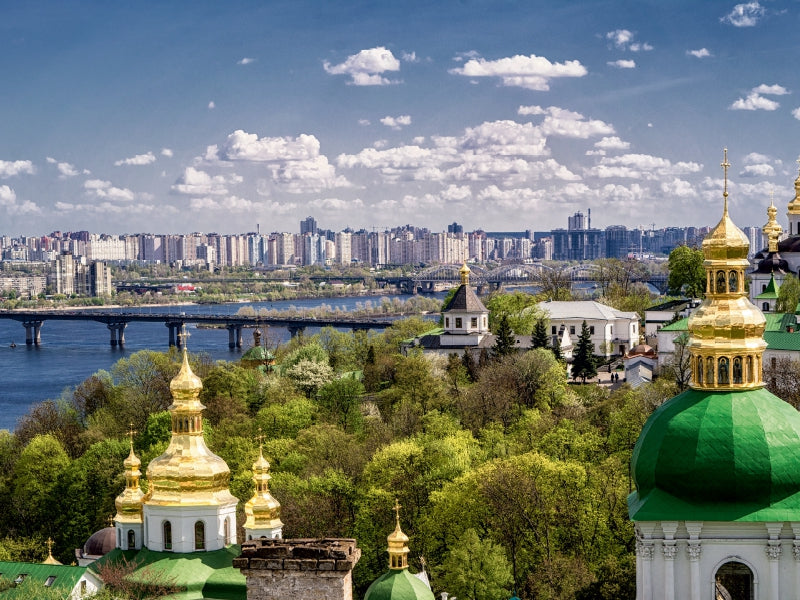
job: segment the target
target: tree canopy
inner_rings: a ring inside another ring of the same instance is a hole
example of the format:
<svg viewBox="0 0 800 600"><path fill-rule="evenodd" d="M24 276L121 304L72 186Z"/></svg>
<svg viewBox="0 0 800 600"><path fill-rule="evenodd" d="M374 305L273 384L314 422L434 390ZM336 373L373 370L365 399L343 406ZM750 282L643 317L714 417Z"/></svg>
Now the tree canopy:
<svg viewBox="0 0 800 600"><path fill-rule="evenodd" d="M778 293L778 298L776 304L776 312L795 313L797 309L798 302L800 302L800 281L793 273L787 273L780 285Z"/></svg>
<svg viewBox="0 0 800 600"><path fill-rule="evenodd" d="M704 257L701 250L683 245L671 250L668 261L669 274L668 281L669 294L677 296L683 295L694 298L703 298L705 294L706 274L703 265Z"/></svg>

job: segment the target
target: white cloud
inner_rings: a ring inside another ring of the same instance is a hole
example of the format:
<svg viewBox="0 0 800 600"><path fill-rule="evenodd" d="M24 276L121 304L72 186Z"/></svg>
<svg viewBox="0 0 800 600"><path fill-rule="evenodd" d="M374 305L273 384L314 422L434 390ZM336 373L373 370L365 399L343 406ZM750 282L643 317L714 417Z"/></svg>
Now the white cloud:
<svg viewBox="0 0 800 600"><path fill-rule="evenodd" d="M541 125L541 129L545 136L555 135L574 138L586 139L593 136L611 134L615 132L612 126L600 120L586 120L582 114L557 107L551 106L546 109L546 116Z"/></svg>
<svg viewBox="0 0 800 600"><path fill-rule="evenodd" d="M359 119L358 122L359 125L364 126L368 126L371 124L370 120L366 119Z"/></svg>
<svg viewBox="0 0 800 600"><path fill-rule="evenodd" d="M114 166L121 166L125 165L132 166L141 166L153 163L156 159L155 155L150 151L145 154L136 155L132 157L115 161Z"/></svg>
<svg viewBox="0 0 800 600"><path fill-rule="evenodd" d="M636 64L634 60L626 60L622 59L620 60L607 62L607 65L617 68L624 69L631 69L636 68Z"/></svg>
<svg viewBox="0 0 800 600"><path fill-rule="evenodd" d="M134 200L134 194L131 190L124 188L120 188L113 186L111 182L98 179L85 180L83 185L87 193L96 197L114 201L119 201L128 202Z"/></svg>
<svg viewBox="0 0 800 600"><path fill-rule="evenodd" d="M460 52L455 55L452 60L455 62L462 62L465 60L479 58L481 54L474 50L471 50L466 52Z"/></svg>
<svg viewBox="0 0 800 600"><path fill-rule="evenodd" d="M357 198L352 200L345 200L336 198L313 199L309 204L310 207L325 211L337 211L357 209L362 209L364 205L363 201Z"/></svg>
<svg viewBox="0 0 800 600"><path fill-rule="evenodd" d="M337 65L333 65L326 60L323 64L323 68L327 73L335 75L349 75L352 79L349 83L356 86L387 85L400 82L390 80L382 76L383 73L399 71L400 63L390 50L381 46L373 48L362 50L356 54L350 56L343 62Z"/></svg>
<svg viewBox="0 0 800 600"><path fill-rule="evenodd" d="M385 148L388 144L388 140L384 139L380 139L373 142L372 147L378 149Z"/></svg>
<svg viewBox="0 0 800 600"><path fill-rule="evenodd" d="M661 182L660 188L663 193L674 197L685 198L695 197L697 194L692 185L687 181L677 178L675 178L670 181Z"/></svg>
<svg viewBox="0 0 800 600"><path fill-rule="evenodd" d="M16 195L15 190L5 185L0 185L0 206L8 206L16 204Z"/></svg>
<svg viewBox="0 0 800 600"><path fill-rule="evenodd" d="M245 57L236 62L239 65L247 65L252 63L255 62L255 58L247 57Z"/></svg>
<svg viewBox="0 0 800 600"><path fill-rule="evenodd" d="M541 91L549 91L549 82L552 78L563 77L584 77L588 71L579 61L573 60L562 63L552 63L546 58L533 55L528 56L517 55L492 61L488 61L482 58L472 58L461 67L451 69L450 73L471 77L499 77L503 86L512 86Z"/></svg>
<svg viewBox="0 0 800 600"><path fill-rule="evenodd" d="M796 107L798 108L793 109L791 115L796 119L800 120L800 107Z"/></svg>
<svg viewBox="0 0 800 600"><path fill-rule="evenodd" d="M407 126L411 124L411 117L408 115L401 115L396 117L388 116L380 119L381 123L386 126L396 130L400 130L403 126Z"/></svg>
<svg viewBox="0 0 800 600"><path fill-rule="evenodd" d="M720 21L738 27L748 27L755 26L765 13L765 9L756 1L745 3L735 5L730 13L720 18Z"/></svg>
<svg viewBox="0 0 800 600"><path fill-rule="evenodd" d="M602 157L598 164L588 169L588 174L601 178L628 178L635 179L656 180L666 176L672 176L696 173L702 169L702 165L692 162L678 162L674 164L667 159L650 155L638 154L627 154L613 157Z"/></svg>
<svg viewBox="0 0 800 600"><path fill-rule="evenodd" d="M775 170L771 165L764 163L756 164L746 165L739 175L743 177L770 177L775 175Z"/></svg>
<svg viewBox="0 0 800 600"><path fill-rule="evenodd" d="M521 105L517 111L519 115L537 115L546 114L546 110L541 107L536 105L526 106Z"/></svg>
<svg viewBox="0 0 800 600"><path fill-rule="evenodd" d="M775 95L786 95L790 93L787 89L780 85L774 84L772 85L762 84L750 90L753 92L758 94Z"/></svg>
<svg viewBox="0 0 800 600"><path fill-rule="evenodd" d="M211 110L216 108L216 105L214 101L210 101L207 106L208 109Z"/></svg>
<svg viewBox="0 0 800 600"><path fill-rule="evenodd" d="M171 149L167 148L162 148L161 153L161 155L167 157L171 157L173 156L173 152Z"/></svg>
<svg viewBox="0 0 800 600"><path fill-rule="evenodd" d="M199 196L214 195L224 195L228 194L228 185L242 183L242 178L236 174L226 177L222 175L212 176L206 172L192 167L187 167L182 174L171 187L171 191L178 194Z"/></svg>
<svg viewBox="0 0 800 600"><path fill-rule="evenodd" d="M604 137L593 145L595 147L604 150L624 150L630 148L630 143L623 140L616 136L609 137Z"/></svg>
<svg viewBox="0 0 800 600"><path fill-rule="evenodd" d="M317 138L312 135L302 134L296 138L286 137L267 137L259 138L257 134L251 134L241 130L237 130L230 134L220 148L215 145L207 148L206 158L230 161L247 161L262 162L286 160L302 160L314 158L319 155L320 144Z"/></svg>
<svg viewBox="0 0 800 600"><path fill-rule="evenodd" d="M281 185L284 190L290 193L304 193L319 192L326 189L344 187L350 187L350 183L344 177L336 175L334 166L329 163L326 156L321 155L306 160L288 161L271 166L272 178L274 182Z"/></svg>
<svg viewBox="0 0 800 600"><path fill-rule="evenodd" d="M742 160L744 164L752 164L765 163L771 159L766 155L755 152L751 152L745 156Z"/></svg>
<svg viewBox="0 0 800 600"><path fill-rule="evenodd" d="M704 58L712 56L710 51L704 47L699 49L693 50L687 50L685 54L693 56L697 58Z"/></svg>
<svg viewBox="0 0 800 600"><path fill-rule="evenodd" d="M606 33L606 39L610 40L617 49L624 50L628 50L634 52L645 51L649 51L653 49L652 45L648 43L636 42L633 41L635 36L634 33L626 29L620 29Z"/></svg>
<svg viewBox="0 0 800 600"><path fill-rule="evenodd" d="M59 179L65 179L79 175L80 171L73 165L69 163L65 162L59 162L54 158L50 157L46 157L46 161L50 164L56 164L59 174ZM88 174L88 171L84 171L85 174Z"/></svg>
<svg viewBox="0 0 800 600"><path fill-rule="evenodd" d="M733 102L729 108L732 110L748 110L752 111L759 110L774 111L781 105L777 102L762 96L755 92L751 92L746 98L740 98Z"/></svg>
<svg viewBox="0 0 800 600"><path fill-rule="evenodd" d="M28 160L22 160L10 161L0 160L0 178L4 178L3 179L22 174L35 174L35 168L32 162Z"/></svg>
<svg viewBox="0 0 800 600"><path fill-rule="evenodd" d="M401 58L404 62L415 63L419 62L419 58L417 57L415 52L411 51L413 52L407 53L409 52L402 52L401 54Z"/></svg>

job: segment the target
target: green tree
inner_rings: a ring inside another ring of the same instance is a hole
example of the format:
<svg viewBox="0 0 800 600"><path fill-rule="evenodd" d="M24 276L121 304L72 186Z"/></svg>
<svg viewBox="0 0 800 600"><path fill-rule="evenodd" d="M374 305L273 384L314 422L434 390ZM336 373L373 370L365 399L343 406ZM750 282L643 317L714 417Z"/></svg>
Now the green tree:
<svg viewBox="0 0 800 600"><path fill-rule="evenodd" d="M507 317L504 313L500 318L497 330L495 334L496 338L493 350L495 356L502 357L507 355L516 351L515 337L514 337Z"/></svg>
<svg viewBox="0 0 800 600"><path fill-rule="evenodd" d="M553 343L550 347L551 351L552 351L554 356L558 361L562 362L565 360L561 348L561 341L560 337L556 336L553 341Z"/></svg>
<svg viewBox="0 0 800 600"><path fill-rule="evenodd" d="M550 341L550 339L547 333L547 324L545 318L541 318L536 321L534 326L532 340L532 348L548 348Z"/></svg>
<svg viewBox="0 0 800 600"><path fill-rule="evenodd" d="M314 396L320 388L330 382L333 377L333 370L327 363L313 361L312 360L303 359L292 365L285 373L287 378L293 382L296 387L310 398Z"/></svg>
<svg viewBox="0 0 800 600"><path fill-rule="evenodd" d="M318 393L318 400L323 413L329 421L340 426L346 432L361 431L363 420L360 409L360 400L364 393L364 386L358 379L352 376L346 376L335 380L321 387Z"/></svg>
<svg viewBox="0 0 800 600"><path fill-rule="evenodd" d="M776 312L794 314L797 309L798 302L800 302L800 280L793 274L787 273L779 288L778 297L776 304Z"/></svg>
<svg viewBox="0 0 800 600"><path fill-rule="evenodd" d="M501 319L505 316L512 331L519 335L530 335L535 322L544 315L537 307L539 301L536 296L519 291L509 293L493 293L485 303L490 312L489 319L489 326L492 330L498 327Z"/></svg>
<svg viewBox="0 0 800 600"><path fill-rule="evenodd" d="M509 597L509 585L512 580L511 569L503 548L489 540L481 540L475 530L471 528L465 531L455 544L443 566L442 580L444 587L454 595L471 600L493 600Z"/></svg>
<svg viewBox="0 0 800 600"><path fill-rule="evenodd" d="M705 293L706 275L703 265L704 257L701 250L682 245L671 251L668 261L669 274L668 281L669 294L677 296L683 295L696 298L703 298Z"/></svg>
<svg viewBox="0 0 800 600"><path fill-rule="evenodd" d="M596 376L597 372L594 357L594 345L591 339L591 335L590 330L585 320L582 323L581 332L573 354L572 375L575 379L581 378L584 385L587 379Z"/></svg>

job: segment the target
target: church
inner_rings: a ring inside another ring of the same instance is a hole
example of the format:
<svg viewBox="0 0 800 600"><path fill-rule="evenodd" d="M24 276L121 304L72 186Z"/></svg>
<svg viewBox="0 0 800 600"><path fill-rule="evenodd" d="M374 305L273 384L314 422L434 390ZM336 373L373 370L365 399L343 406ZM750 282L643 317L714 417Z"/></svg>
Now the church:
<svg viewBox="0 0 800 600"><path fill-rule="evenodd" d="M664 403L647 420L634 449L631 466L636 489L628 497L629 516L635 525L636 538L637 600L719 599L742 600L795 598L800 590L800 471L797 460L800 455L800 412L765 389L762 377L762 356L767 345L763 337L766 320L762 312L749 300L744 286L749 246L748 239L728 215L727 170L729 166L726 155L723 217L703 243L708 292L705 301L688 319L691 382L688 390ZM800 216L800 202L796 219L790 222L796 235Z"/></svg>

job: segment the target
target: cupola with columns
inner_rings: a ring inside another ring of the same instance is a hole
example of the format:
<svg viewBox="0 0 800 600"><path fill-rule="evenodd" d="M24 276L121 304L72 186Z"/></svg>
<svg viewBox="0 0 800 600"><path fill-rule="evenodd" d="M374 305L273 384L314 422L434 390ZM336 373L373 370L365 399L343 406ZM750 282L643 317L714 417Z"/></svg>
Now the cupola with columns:
<svg viewBox="0 0 800 600"><path fill-rule="evenodd" d="M249 540L261 538L278 539L282 537L283 524L280 518L280 504L270 493L268 483L271 478L269 471L270 465L263 455L263 441L264 437L259 430L259 455L252 468L255 487L253 495L245 505L246 520L244 526L246 539Z"/></svg>
<svg viewBox="0 0 800 600"><path fill-rule="evenodd" d="M143 505L145 494L140 488L141 462L134 452L133 445L133 437L136 433L131 426L128 433L130 446L129 456L124 460L126 486L125 490L116 498L115 503L117 512L114 518L114 522L117 532L117 547L125 550L141 549L143 536Z"/></svg>

